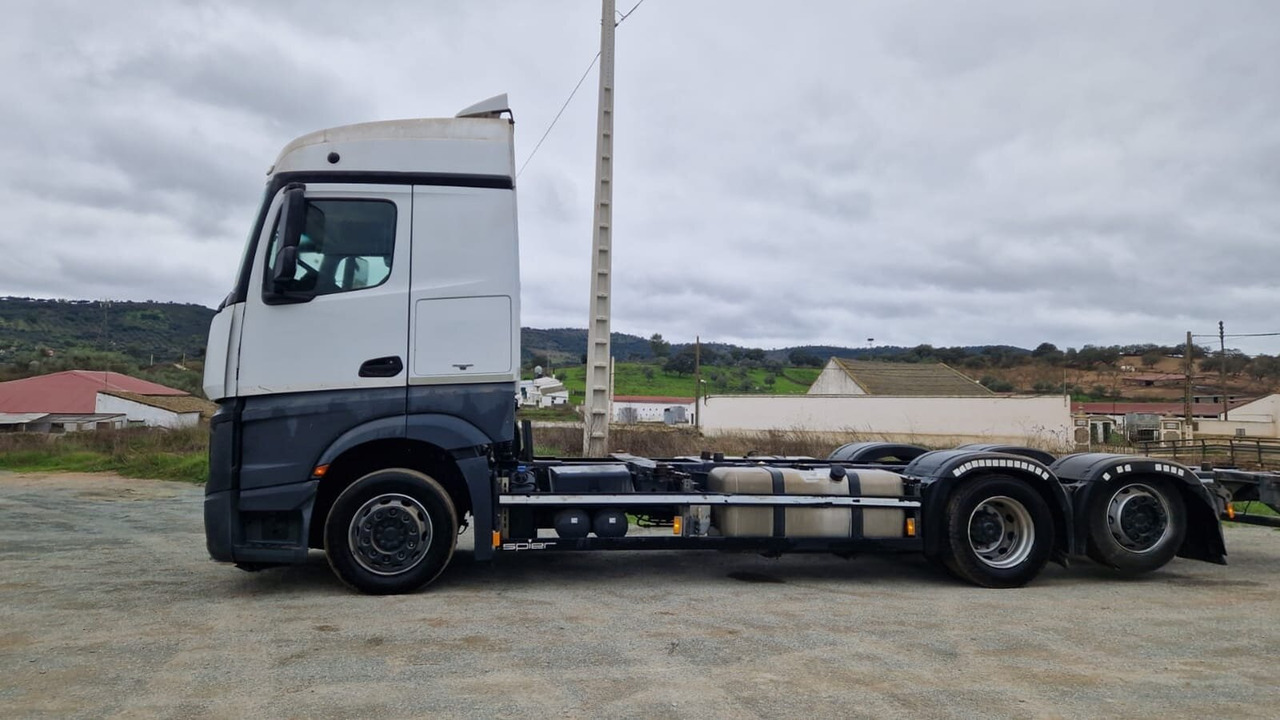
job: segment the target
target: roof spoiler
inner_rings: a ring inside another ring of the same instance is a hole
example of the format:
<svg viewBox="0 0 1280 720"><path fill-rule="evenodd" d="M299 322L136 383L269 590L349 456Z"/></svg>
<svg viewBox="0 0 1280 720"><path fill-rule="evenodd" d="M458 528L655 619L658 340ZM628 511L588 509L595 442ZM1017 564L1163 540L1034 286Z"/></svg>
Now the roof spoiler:
<svg viewBox="0 0 1280 720"><path fill-rule="evenodd" d="M458 112L456 118L498 118L504 113L511 115L513 120L513 114L509 106L507 95L503 93L474 104Z"/></svg>

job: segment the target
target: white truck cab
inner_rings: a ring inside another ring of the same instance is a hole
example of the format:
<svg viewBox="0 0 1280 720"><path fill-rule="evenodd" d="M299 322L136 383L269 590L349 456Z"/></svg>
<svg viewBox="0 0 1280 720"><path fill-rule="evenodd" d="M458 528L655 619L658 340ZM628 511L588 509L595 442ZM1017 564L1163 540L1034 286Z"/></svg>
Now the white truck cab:
<svg viewBox="0 0 1280 720"><path fill-rule="evenodd" d="M363 472L379 453L412 453L415 465L458 494L457 504L472 511L467 482L488 485L488 469L469 478L467 462L483 456L491 444L510 440L514 431L513 398L519 371L520 295L512 120L503 94L444 119L416 119L348 125L307 134L287 144L269 170L266 191L233 288L211 322L203 389L221 407L213 424L207 515L213 557L248 564L290 560L322 543L308 519L336 499L319 491L319 477Z"/></svg>

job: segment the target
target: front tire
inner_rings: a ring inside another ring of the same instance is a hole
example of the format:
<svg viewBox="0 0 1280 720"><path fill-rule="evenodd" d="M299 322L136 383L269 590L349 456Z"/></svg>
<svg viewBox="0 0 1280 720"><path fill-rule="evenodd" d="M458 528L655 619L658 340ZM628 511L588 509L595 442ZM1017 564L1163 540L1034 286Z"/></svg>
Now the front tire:
<svg viewBox="0 0 1280 720"><path fill-rule="evenodd" d="M361 478L344 490L334 502L325 523L324 548L330 566L345 584L363 593L384 595L413 592L434 580L449 562L455 548L458 529L455 507L447 492L430 476L410 469L396 468L376 471Z"/></svg>
<svg viewBox="0 0 1280 720"><path fill-rule="evenodd" d="M947 504L946 514L948 547L943 557L948 569L958 577L983 587L1010 588L1023 586L1038 575L1050 557L1054 534L1052 515L1043 497L1024 482L1008 476L994 475L963 484L954 491Z"/></svg>
<svg viewBox="0 0 1280 720"><path fill-rule="evenodd" d="M1185 504L1179 491L1163 478L1147 477L1109 483L1091 498L1088 510L1088 535L1087 552L1090 558L1125 575L1136 575L1152 571L1165 565L1174 557L1184 541L1187 529Z"/></svg>

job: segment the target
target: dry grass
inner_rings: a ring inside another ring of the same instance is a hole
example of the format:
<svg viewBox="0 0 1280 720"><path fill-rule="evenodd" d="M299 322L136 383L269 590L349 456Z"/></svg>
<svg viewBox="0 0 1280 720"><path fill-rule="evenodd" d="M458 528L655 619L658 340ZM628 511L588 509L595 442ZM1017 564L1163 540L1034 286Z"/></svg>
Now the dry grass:
<svg viewBox="0 0 1280 720"><path fill-rule="evenodd" d="M208 476L208 426L200 425L195 427L172 430L152 428L135 428L107 431L88 431L55 435L32 433L0 434L0 469L28 472L51 472L66 471L95 472L108 471L131 477L154 478L201 482Z"/></svg>

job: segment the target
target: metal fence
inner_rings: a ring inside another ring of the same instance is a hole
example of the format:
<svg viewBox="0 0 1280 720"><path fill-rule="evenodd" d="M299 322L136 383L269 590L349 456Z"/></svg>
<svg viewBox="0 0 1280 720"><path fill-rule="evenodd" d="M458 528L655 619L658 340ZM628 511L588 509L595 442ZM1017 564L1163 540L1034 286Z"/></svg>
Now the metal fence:
<svg viewBox="0 0 1280 720"><path fill-rule="evenodd" d="M1153 457L1168 457L1186 463L1201 463L1208 462L1238 466L1242 464L1270 467L1280 466L1280 439L1262 438L1227 438L1223 437L1186 440L1156 441L1141 442L1137 444L1142 454Z"/></svg>

